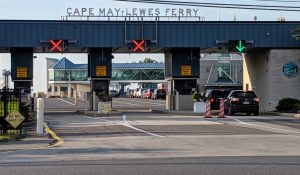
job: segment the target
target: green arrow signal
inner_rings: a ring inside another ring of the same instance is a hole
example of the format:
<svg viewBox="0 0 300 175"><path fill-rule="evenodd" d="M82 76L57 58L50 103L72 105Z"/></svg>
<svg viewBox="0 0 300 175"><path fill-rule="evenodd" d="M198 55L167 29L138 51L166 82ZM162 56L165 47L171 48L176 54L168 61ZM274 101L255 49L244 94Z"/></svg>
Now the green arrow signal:
<svg viewBox="0 0 300 175"><path fill-rule="evenodd" d="M245 48L245 46L243 46L242 41L239 41L239 45L237 47L236 45L236 49L240 52L243 52Z"/></svg>

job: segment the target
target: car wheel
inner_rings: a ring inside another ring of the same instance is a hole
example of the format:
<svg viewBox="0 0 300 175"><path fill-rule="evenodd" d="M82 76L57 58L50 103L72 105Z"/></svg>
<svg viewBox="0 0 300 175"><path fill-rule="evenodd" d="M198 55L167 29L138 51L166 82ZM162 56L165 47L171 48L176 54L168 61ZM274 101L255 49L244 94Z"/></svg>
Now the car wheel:
<svg viewBox="0 0 300 175"><path fill-rule="evenodd" d="M257 112L254 112L254 116L258 116L259 114L258 110Z"/></svg>
<svg viewBox="0 0 300 175"><path fill-rule="evenodd" d="M251 116L251 113L247 113L248 116Z"/></svg>

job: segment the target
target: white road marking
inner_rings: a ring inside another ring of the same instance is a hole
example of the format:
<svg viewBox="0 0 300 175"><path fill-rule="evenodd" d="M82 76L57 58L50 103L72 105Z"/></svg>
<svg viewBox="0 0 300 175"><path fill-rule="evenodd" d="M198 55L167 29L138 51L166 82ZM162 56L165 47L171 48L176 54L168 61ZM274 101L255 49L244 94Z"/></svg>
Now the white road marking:
<svg viewBox="0 0 300 175"><path fill-rule="evenodd" d="M268 129L281 131L286 132L298 134L300 134L300 132L294 131L283 129L277 128L266 126L259 125L250 123L244 122L238 119L232 117L226 116L226 117L234 120L241 124L251 126L259 127Z"/></svg>
<svg viewBox="0 0 300 175"><path fill-rule="evenodd" d="M86 116L83 116L90 119L96 119L105 121L109 122L113 122L115 124L121 125L127 127L128 127L135 130L145 133L152 136L163 138L164 136L149 132L135 127L130 124L127 119L126 115L123 115L123 122L119 122L107 120L105 119L98 118Z"/></svg>
<svg viewBox="0 0 300 175"><path fill-rule="evenodd" d="M122 125L138 131L145 133L149 135L162 138L163 137L165 137L154 133L153 133L140 129L133 126L127 121L127 119L126 115L123 115L123 122L125 123L119 123Z"/></svg>
<svg viewBox="0 0 300 175"><path fill-rule="evenodd" d="M136 100L130 99L123 99L125 100L135 102L140 104L141 103L147 103L153 105L162 105L157 103L161 103L160 102L163 104L164 104L163 101L157 101L156 103L152 102L148 102Z"/></svg>
<svg viewBox="0 0 300 175"><path fill-rule="evenodd" d="M57 98L60 100L66 103L70 104L74 106L75 104L72 103L68 101L64 100L60 98Z"/></svg>
<svg viewBox="0 0 300 175"><path fill-rule="evenodd" d="M122 104L136 106L140 106L137 104L128 103L124 102L118 101L113 101L113 103L118 103Z"/></svg>

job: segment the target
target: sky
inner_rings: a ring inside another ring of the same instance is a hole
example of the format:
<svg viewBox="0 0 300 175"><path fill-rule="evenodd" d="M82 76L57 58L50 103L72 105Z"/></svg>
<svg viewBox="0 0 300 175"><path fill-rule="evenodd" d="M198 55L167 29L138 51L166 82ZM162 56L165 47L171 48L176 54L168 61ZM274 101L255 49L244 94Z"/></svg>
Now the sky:
<svg viewBox="0 0 300 175"><path fill-rule="evenodd" d="M9 19L48 20L61 20L61 16L67 15L67 8L123 8L159 8L163 9L168 8L185 8L181 6L159 5L125 2L109 0L23 0L25 1L17 0L1 0L0 7L0 19ZM258 20L265 21L273 21L277 20L277 17L284 16L287 21L292 21L299 20L300 12L265 11L249 10L224 9L214 8L198 8L200 16L204 16L206 21L229 21L233 20L233 16L236 16L236 21L251 21L256 15ZM87 54L81 54L77 55L71 54L36 54L37 57L34 61L34 91L46 91L46 83L45 79L46 73L45 66L40 66L46 64L45 57L59 58L66 57L75 63L87 63ZM202 1L190 0L188 1L200 2L231 3L248 4L271 5L279 5L300 6L300 2L296 3L286 3L270 2L255 0L229 0L225 1L219 0ZM164 59L162 54L154 55L139 55L117 54L112 62L129 62L142 60L146 57L154 58L161 62ZM0 54L0 70L2 73L2 69L10 69L10 54Z"/></svg>

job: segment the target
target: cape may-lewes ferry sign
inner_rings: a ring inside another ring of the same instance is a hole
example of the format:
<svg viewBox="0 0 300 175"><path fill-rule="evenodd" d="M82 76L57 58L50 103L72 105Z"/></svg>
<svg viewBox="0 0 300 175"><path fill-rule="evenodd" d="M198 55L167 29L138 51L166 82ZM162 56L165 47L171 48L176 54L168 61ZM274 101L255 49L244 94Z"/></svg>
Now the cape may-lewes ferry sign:
<svg viewBox="0 0 300 175"><path fill-rule="evenodd" d="M98 17L121 16L119 17L125 16L136 16L143 17L158 16L179 17L200 17L199 9L181 8L164 8L166 9L160 8L124 8L126 9L120 8L73 8L69 7L66 11L67 12L67 16L78 17Z"/></svg>

